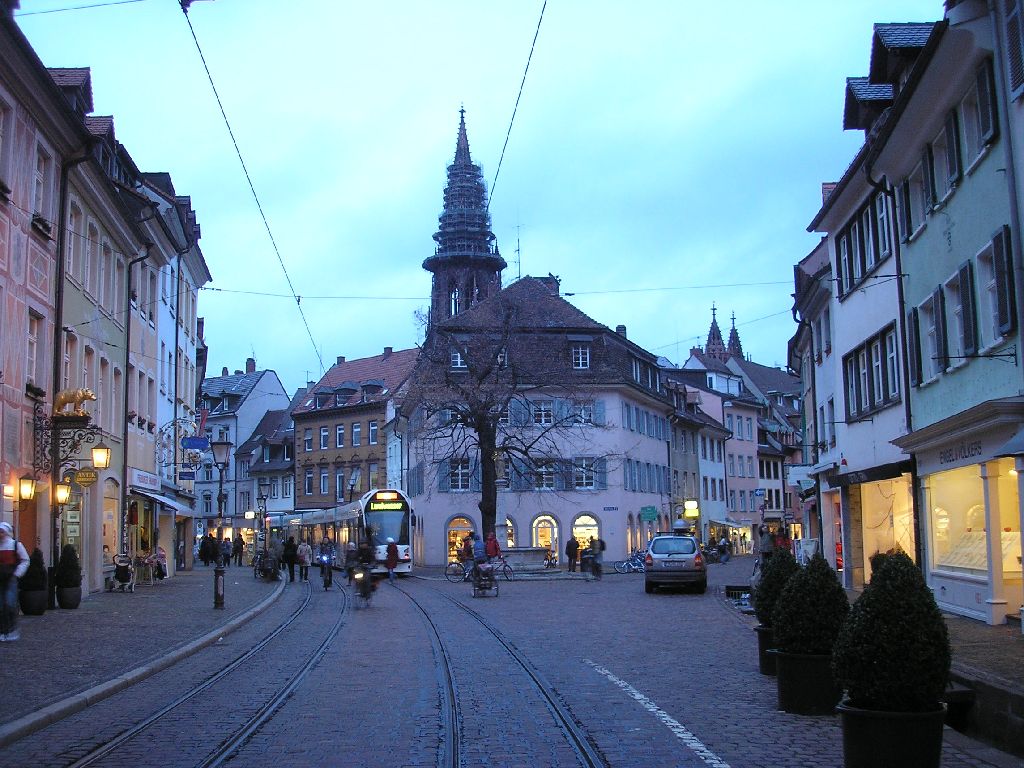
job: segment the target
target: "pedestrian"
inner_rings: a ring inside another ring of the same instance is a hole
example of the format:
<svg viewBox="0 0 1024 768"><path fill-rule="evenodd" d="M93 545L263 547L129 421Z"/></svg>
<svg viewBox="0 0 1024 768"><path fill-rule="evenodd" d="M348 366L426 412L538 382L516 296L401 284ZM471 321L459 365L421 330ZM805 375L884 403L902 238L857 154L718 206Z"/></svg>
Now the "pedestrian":
<svg viewBox="0 0 1024 768"><path fill-rule="evenodd" d="M719 559L722 564L728 562L730 556L729 551L729 545L724 533L720 538L717 546L719 555Z"/></svg>
<svg viewBox="0 0 1024 768"><path fill-rule="evenodd" d="M502 552L498 541L494 532L489 532L485 542L485 553L489 561L493 559L501 556Z"/></svg>
<svg viewBox="0 0 1024 768"><path fill-rule="evenodd" d="M759 540L758 549L760 570L763 573L768 561L771 557L774 546L773 538L769 529L766 525L762 524L759 530Z"/></svg>
<svg viewBox="0 0 1024 768"><path fill-rule="evenodd" d="M205 566L209 566L210 557L208 541L206 536L202 536L200 540L198 552L199 557Z"/></svg>
<svg viewBox="0 0 1024 768"><path fill-rule="evenodd" d="M747 537L745 532L740 534L740 547L739 551L744 554L748 554L747 543Z"/></svg>
<svg viewBox="0 0 1024 768"><path fill-rule="evenodd" d="M232 553L236 566L241 566L244 548L244 541L240 533L237 533L233 541Z"/></svg>
<svg viewBox="0 0 1024 768"><path fill-rule="evenodd" d="M329 538L325 536L322 540L319 546L319 556L321 577L326 579L325 584L325 589L327 589L333 584L333 567L335 560L335 549L333 544Z"/></svg>
<svg viewBox="0 0 1024 768"><path fill-rule="evenodd" d="M20 639L20 633L17 628L18 604L18 581L28 569L29 556L23 545L14 539L12 526L4 521L0 526L0 642L12 642Z"/></svg>
<svg viewBox="0 0 1024 768"><path fill-rule="evenodd" d="M399 554L397 545L392 537L388 537L386 540L387 543L385 561L385 566L388 572L388 579L393 587L395 584L395 569L397 566L399 558Z"/></svg>
<svg viewBox="0 0 1024 768"><path fill-rule="evenodd" d="M299 566L299 577L301 581L308 582L309 567L312 560L312 548L305 539L298 545L296 552L297 561Z"/></svg>
<svg viewBox="0 0 1024 768"><path fill-rule="evenodd" d="M606 548L606 545L603 539L599 537L595 540L592 536L590 542L591 555L592 559L591 562L592 573L595 579L600 580L602 577L602 571L603 553Z"/></svg>
<svg viewBox="0 0 1024 768"><path fill-rule="evenodd" d="M349 540L346 550L345 566L348 582L351 587L353 581L355 568L357 564L357 551L355 542Z"/></svg>
<svg viewBox="0 0 1024 768"><path fill-rule="evenodd" d="M178 542L177 553L176 568L182 570L185 568L185 544L184 539ZM108 562L105 558L104 563Z"/></svg>
<svg viewBox="0 0 1024 768"><path fill-rule="evenodd" d="M576 572L576 567L577 556L579 549L579 543L574 536L570 536L567 542L565 549L569 572Z"/></svg>
<svg viewBox="0 0 1024 768"><path fill-rule="evenodd" d="M233 545L230 537L225 536L220 543L221 564L226 568L230 566L231 562Z"/></svg>
<svg viewBox="0 0 1024 768"><path fill-rule="evenodd" d="M297 558L297 546L295 542L294 536L289 536L283 548L283 562L287 565L289 576L289 582L295 582L295 566Z"/></svg>

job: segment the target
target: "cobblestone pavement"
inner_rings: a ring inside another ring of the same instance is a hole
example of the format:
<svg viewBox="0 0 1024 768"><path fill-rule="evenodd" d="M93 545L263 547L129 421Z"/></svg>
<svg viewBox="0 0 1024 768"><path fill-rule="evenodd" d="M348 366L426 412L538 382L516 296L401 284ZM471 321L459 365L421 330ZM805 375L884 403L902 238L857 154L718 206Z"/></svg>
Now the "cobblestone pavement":
<svg viewBox="0 0 1024 768"><path fill-rule="evenodd" d="M773 767L841 766L841 738L837 718L792 716L776 710L775 679L758 674L754 619L739 612L720 588L749 577L750 561L741 557L728 564L711 566L708 594L643 593L643 575L607 575L601 582L568 577L502 583L500 597L472 598L469 584L449 584L438 570L421 569L422 578L401 580L399 590L382 583L369 610L349 610L343 630L310 677L230 763L254 768L300 763L371 766L436 766L444 734L439 714L442 701L441 661L426 620L403 591L421 602L437 626L452 662L460 702L464 766L559 766L580 764L545 705L503 648L476 622L445 599L447 595L465 604L504 634L548 682L608 765ZM302 631L280 636L261 658L207 692L116 759L100 765L157 764L165 767L195 765L244 715L254 710L321 639L343 605L341 594L314 589L312 606L301 616ZM0 764L64 765L124 728L127 719L144 715L243 652L299 604L301 585L290 585L270 608L223 640L122 693L0 751ZM1019 761L946 729L942 767L1021 765ZM228 583L228 601L252 594L254 602L273 588L258 584L249 578ZM211 610L175 605L186 625ZM36 675L54 677L54 672L37 665ZM127 601L141 595L102 595ZM0 647L0 659L7 661L9 647Z"/></svg>
<svg viewBox="0 0 1024 768"><path fill-rule="evenodd" d="M30 684L20 686L16 696L0 696L0 723L5 723L164 656L168 652L232 620L274 592L275 584L255 581L250 568L228 568L225 579L225 610L213 610L213 569L200 567L190 572L181 572L152 586L137 586L134 593L97 593L84 598L78 610L49 610L41 616L24 616L19 619L20 641L0 644L0 661L6 675L13 673Z"/></svg>

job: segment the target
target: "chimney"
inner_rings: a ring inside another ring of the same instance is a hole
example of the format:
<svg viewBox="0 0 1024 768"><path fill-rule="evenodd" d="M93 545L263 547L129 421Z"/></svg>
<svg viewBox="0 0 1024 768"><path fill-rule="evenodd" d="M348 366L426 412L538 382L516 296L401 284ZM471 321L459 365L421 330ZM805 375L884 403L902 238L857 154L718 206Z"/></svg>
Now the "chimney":
<svg viewBox="0 0 1024 768"><path fill-rule="evenodd" d="M389 356L393 353L393 347L387 345L384 349L383 358L387 358Z"/></svg>
<svg viewBox="0 0 1024 768"><path fill-rule="evenodd" d="M344 363L346 359L345 356L340 356L339 354L336 359L336 364L340 364Z"/></svg>
<svg viewBox="0 0 1024 768"><path fill-rule="evenodd" d="M237 369L234 371L234 375L242 375L244 371Z"/></svg>
<svg viewBox="0 0 1024 768"><path fill-rule="evenodd" d="M225 365L222 369L222 376L228 376L229 374L229 370Z"/></svg>
<svg viewBox="0 0 1024 768"><path fill-rule="evenodd" d="M246 373L254 373L256 370L256 363L255 359L250 357L246 359L245 370Z"/></svg>
<svg viewBox="0 0 1024 768"><path fill-rule="evenodd" d="M627 338L627 330L625 325L616 325L615 332L620 335L624 338Z"/></svg>
<svg viewBox="0 0 1024 768"><path fill-rule="evenodd" d="M549 291L554 296L560 296L560 278L550 273L547 277L541 277L537 278Z"/></svg>
<svg viewBox="0 0 1024 768"><path fill-rule="evenodd" d="M307 385L306 388L307 392L312 390L315 385L315 381L307 381Z"/></svg>

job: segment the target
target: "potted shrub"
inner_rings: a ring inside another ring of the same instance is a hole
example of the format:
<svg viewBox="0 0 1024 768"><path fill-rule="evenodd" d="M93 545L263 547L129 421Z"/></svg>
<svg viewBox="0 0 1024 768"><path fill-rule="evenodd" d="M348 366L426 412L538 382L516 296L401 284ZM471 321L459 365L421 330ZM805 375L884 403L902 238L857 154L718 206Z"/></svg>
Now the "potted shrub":
<svg viewBox="0 0 1024 768"><path fill-rule="evenodd" d="M755 614L760 623L755 629L758 638L759 658L759 670L762 674L775 675L775 657L767 651L775 648L772 628L773 614L780 595L787 582L799 569L793 554L789 550L779 549L774 552L768 561L753 594Z"/></svg>
<svg viewBox="0 0 1024 768"><path fill-rule="evenodd" d="M878 755L886 755L887 764L910 768L937 768L940 763L944 714L942 700L948 680L951 658L947 627L920 570L906 554L899 552L872 556L872 578L849 612L833 651L833 673L847 695L838 707L843 731L844 765L848 768L878 765Z"/></svg>
<svg viewBox="0 0 1024 768"><path fill-rule="evenodd" d="M42 552L37 546L31 553L28 568L19 582L19 602L23 615L41 615L45 612L48 602L47 575Z"/></svg>
<svg viewBox="0 0 1024 768"><path fill-rule="evenodd" d="M81 589L82 573L80 563L74 545L66 544L62 549L54 576L57 603L63 609L73 609L78 607L81 601L82 594Z"/></svg>
<svg viewBox="0 0 1024 768"><path fill-rule="evenodd" d="M809 715L833 714L842 694L831 672L832 649L849 610L848 598L835 573L821 554L816 554L807 566L788 579L776 605L772 622L776 647L775 654L779 708L790 713Z"/></svg>

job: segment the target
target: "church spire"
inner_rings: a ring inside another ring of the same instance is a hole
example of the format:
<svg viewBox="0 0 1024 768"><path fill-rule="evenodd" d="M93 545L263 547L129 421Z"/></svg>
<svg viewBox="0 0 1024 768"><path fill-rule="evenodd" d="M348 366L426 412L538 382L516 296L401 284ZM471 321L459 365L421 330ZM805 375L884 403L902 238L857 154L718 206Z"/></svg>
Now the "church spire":
<svg viewBox="0 0 1024 768"><path fill-rule="evenodd" d="M486 189L481 170L471 159L465 121L465 110L460 108L460 120L454 161L448 167L448 180L444 192L444 207L439 219L439 230L432 236L437 244L434 255L423 261L423 268L433 273L430 318L431 325L455 315L501 290L501 271L507 266L495 243L487 201Z"/></svg>
<svg viewBox="0 0 1024 768"><path fill-rule="evenodd" d="M727 350L730 356L735 356L742 360L743 358L743 351L738 332L736 328L735 319L735 314L733 311L731 318L732 322L732 326L730 331Z"/></svg>
<svg viewBox="0 0 1024 768"><path fill-rule="evenodd" d="M712 310L712 322L710 327L704 352L708 356L716 358L724 361L729 357L726 348L716 317L717 310L713 303Z"/></svg>

